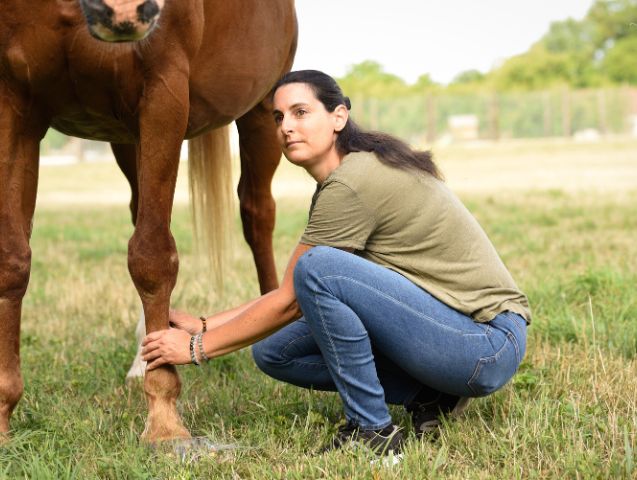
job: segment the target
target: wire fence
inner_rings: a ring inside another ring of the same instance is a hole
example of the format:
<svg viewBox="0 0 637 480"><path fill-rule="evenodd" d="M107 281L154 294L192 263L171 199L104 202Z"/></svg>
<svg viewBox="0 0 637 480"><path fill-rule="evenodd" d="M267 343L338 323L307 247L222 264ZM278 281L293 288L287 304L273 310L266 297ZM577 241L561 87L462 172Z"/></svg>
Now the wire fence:
<svg viewBox="0 0 637 480"><path fill-rule="evenodd" d="M587 134L592 136L621 135L637 135L637 88L631 87L602 89L572 90L565 89L530 92L473 94L469 95L445 94L420 95L388 99L353 97L352 115L363 127L392 133L415 144L431 143L445 137L456 140L562 137Z"/></svg>
<svg viewBox="0 0 637 480"><path fill-rule="evenodd" d="M525 138L576 137L588 136L590 140L613 135L629 135L637 137L637 88L632 87L579 90L562 89L531 92L467 94L435 94L388 98L368 98L352 96L352 116L360 124L366 128L388 132L398 136L417 146L443 141L456 142L487 139L492 140ZM50 129L42 144L42 153L46 155L63 152L62 161L81 161L93 158L113 158L106 143L81 141L67 137Z"/></svg>

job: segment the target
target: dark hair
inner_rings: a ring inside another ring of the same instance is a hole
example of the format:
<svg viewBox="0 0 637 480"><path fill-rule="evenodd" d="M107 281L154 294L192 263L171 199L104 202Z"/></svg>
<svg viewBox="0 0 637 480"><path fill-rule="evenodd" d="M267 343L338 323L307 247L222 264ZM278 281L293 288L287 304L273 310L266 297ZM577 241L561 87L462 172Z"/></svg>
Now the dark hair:
<svg viewBox="0 0 637 480"><path fill-rule="evenodd" d="M350 118L344 128L338 134L336 142L336 149L343 155L353 152L374 152L382 163L396 168L421 170L426 172L441 180L442 176L433 160L430 151L414 151L407 143L391 135L381 132L364 131ZM344 105L348 110L352 108L349 98L343 95L342 90L334 79L325 73L315 70L301 70L290 72L283 76L274 86L273 93L282 86L293 83L300 83L305 84L312 90L316 97L324 106L328 112L332 112L340 105Z"/></svg>

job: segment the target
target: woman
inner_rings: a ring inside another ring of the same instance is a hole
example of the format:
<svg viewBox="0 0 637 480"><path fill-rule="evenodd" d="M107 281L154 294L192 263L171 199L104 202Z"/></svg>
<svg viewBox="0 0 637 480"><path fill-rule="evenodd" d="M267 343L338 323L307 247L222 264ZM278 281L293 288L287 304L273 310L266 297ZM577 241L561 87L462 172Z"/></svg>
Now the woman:
<svg viewBox="0 0 637 480"><path fill-rule="evenodd" d="M392 422L386 403L404 405L410 413L418 436L438 428L441 417L458 413L470 397L485 396L502 387L514 374L526 350L526 326L530 319L528 304L478 223L445 185L428 152L415 152L400 140L385 134L364 132L349 118L350 103L332 78L318 71L289 72L276 86L273 98L278 137L287 160L306 169L318 183L311 205L309 222L286 270L281 287L236 309L205 318L203 335L200 320L187 314L171 311L171 320L178 328L148 334L142 352L150 370L165 363L182 364L223 355L255 343L252 353L259 368L272 377L303 387L339 391L347 421L334 440L335 447L353 439L380 450L399 448L404 435Z"/></svg>

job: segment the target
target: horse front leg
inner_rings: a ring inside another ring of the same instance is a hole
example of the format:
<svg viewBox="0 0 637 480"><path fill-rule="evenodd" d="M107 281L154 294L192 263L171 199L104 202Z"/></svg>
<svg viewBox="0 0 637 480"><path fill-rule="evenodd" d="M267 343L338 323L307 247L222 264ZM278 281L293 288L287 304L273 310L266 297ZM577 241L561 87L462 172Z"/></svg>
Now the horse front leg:
<svg viewBox="0 0 637 480"><path fill-rule="evenodd" d="M270 102L265 100L236 121L239 134L241 166L241 173L238 191L244 236L252 251L257 271L261 293L265 293L279 287L274 260L272 239L275 222L276 207L271 192L272 179L281 157L282 152L276 138L275 125L272 118Z"/></svg>
<svg viewBox="0 0 637 480"><path fill-rule="evenodd" d="M31 261L30 239L37 187L38 172L39 142L47 128L42 123L33 119L35 115L27 102L15 97L0 84L0 131L3 137L0 143L0 442L8 436L10 417L23 392L23 383L20 370L20 324L22 301L29 281Z"/></svg>
<svg viewBox="0 0 637 480"><path fill-rule="evenodd" d="M168 320L170 296L175 283L178 270L178 258L174 239L170 230L171 213L178 166L180 149L185 133L188 115L188 80L180 73L164 75L159 82L148 81L144 102L140 105L140 145L138 167L138 206L134 233L129 243L129 270L142 302L147 333L168 328ZM146 426L141 438L149 442L190 437L188 430L184 427L176 407L176 401L180 393L181 385L175 366L164 366L145 373L144 386L149 411Z"/></svg>

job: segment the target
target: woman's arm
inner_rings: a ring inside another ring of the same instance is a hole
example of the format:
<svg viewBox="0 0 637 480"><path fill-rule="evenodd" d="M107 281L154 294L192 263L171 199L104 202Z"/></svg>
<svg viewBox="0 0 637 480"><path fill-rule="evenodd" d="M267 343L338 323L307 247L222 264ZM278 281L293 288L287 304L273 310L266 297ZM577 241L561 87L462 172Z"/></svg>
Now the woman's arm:
<svg viewBox="0 0 637 480"><path fill-rule="evenodd" d="M255 300L235 309L211 317L211 328L203 335L203 344L206 355L211 358L232 352L254 343L281 328L301 316L294 291L293 278L294 269L299 258L313 246L299 244L294 251L286 269L281 286L277 289L262 296ZM185 364L191 362L189 348L190 334L182 330L171 329L154 332L146 336L143 342L142 358L149 363L147 368L151 370L163 364ZM230 319L229 312L238 313Z"/></svg>
<svg viewBox="0 0 637 480"><path fill-rule="evenodd" d="M194 316L186 312L171 309L169 313L169 319L171 327L177 328L186 331L192 335L200 333L203 325L200 317ZM231 320L238 315L259 301L261 296L237 307L206 317L206 323L207 329L212 329Z"/></svg>

